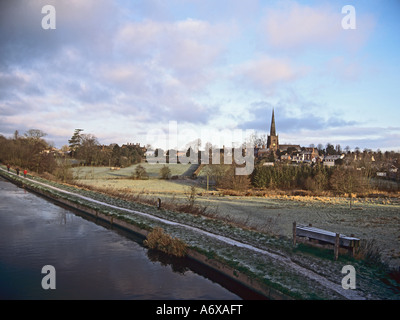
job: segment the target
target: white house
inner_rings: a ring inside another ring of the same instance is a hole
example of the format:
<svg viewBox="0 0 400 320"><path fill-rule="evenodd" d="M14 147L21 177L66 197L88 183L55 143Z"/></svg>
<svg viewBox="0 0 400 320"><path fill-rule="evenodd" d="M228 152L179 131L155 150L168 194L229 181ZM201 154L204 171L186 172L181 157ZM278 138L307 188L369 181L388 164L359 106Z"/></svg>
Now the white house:
<svg viewBox="0 0 400 320"><path fill-rule="evenodd" d="M343 154L339 155L331 155L325 156L323 160L323 164L327 166L334 166L336 160L342 159L346 156Z"/></svg>

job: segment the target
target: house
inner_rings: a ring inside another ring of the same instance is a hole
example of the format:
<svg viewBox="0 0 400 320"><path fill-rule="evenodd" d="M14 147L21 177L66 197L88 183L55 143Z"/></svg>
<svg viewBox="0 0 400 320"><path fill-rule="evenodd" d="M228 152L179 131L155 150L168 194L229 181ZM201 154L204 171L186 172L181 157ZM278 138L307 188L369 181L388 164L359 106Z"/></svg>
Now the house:
<svg viewBox="0 0 400 320"><path fill-rule="evenodd" d="M291 155L287 153L283 154L285 155L281 155L281 160L284 161L291 161L292 159Z"/></svg>
<svg viewBox="0 0 400 320"><path fill-rule="evenodd" d="M292 162L294 162L299 163L303 161L303 160L302 156L298 153L297 154L293 154L292 157Z"/></svg>
<svg viewBox="0 0 400 320"><path fill-rule="evenodd" d="M335 165L335 161L340 160L338 159L342 159L346 156L343 154L339 155L329 155L325 156L323 160L323 164L326 166L333 166Z"/></svg>
<svg viewBox="0 0 400 320"><path fill-rule="evenodd" d="M303 160L303 162L316 162L316 158L319 157L319 154L317 149L315 148L306 148L299 154L302 156Z"/></svg>
<svg viewBox="0 0 400 320"><path fill-rule="evenodd" d="M319 154L317 149L315 148L304 148L300 153L294 154L292 156L292 161L298 163L302 162L307 163L317 162L317 161L319 158Z"/></svg>
<svg viewBox="0 0 400 320"><path fill-rule="evenodd" d="M255 148L255 157L261 158L265 156L268 156L270 153L270 149L266 148L263 144L261 148Z"/></svg>
<svg viewBox="0 0 400 320"><path fill-rule="evenodd" d="M144 153L145 158L146 157L154 157L155 155L155 150L149 149Z"/></svg>

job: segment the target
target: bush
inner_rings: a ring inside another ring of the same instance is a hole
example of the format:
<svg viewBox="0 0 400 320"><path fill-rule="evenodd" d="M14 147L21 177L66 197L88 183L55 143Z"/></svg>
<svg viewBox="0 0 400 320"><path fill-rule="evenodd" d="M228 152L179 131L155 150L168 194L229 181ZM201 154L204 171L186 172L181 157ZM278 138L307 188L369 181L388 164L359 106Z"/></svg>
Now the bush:
<svg viewBox="0 0 400 320"><path fill-rule="evenodd" d="M375 239L371 239L373 240L363 240L360 242L360 246L358 247L356 252L355 255L356 258L364 260L368 265L381 266L385 264L382 261L381 250L382 249L377 246Z"/></svg>
<svg viewBox="0 0 400 320"><path fill-rule="evenodd" d="M145 169L142 165L138 165L135 170L135 174L134 172L133 177L135 179L143 180L144 179L148 179L149 176L148 175Z"/></svg>
<svg viewBox="0 0 400 320"><path fill-rule="evenodd" d="M171 171L169 167L165 165L160 169L160 178L163 179L169 179L171 175Z"/></svg>
<svg viewBox="0 0 400 320"><path fill-rule="evenodd" d="M223 176L223 177L217 186L223 189L228 189L242 192L246 191L251 187L251 183L250 178L248 175L236 175L235 171L236 167L233 165L228 168L225 172Z"/></svg>
<svg viewBox="0 0 400 320"><path fill-rule="evenodd" d="M187 194L187 204L191 211L191 208L192 210L195 204L196 196L197 191L195 186L191 186L189 192Z"/></svg>
<svg viewBox="0 0 400 320"><path fill-rule="evenodd" d="M74 181L74 177L69 165L63 163L63 164L58 165L53 171L52 173L55 177L58 180L65 183L70 183Z"/></svg>
<svg viewBox="0 0 400 320"><path fill-rule="evenodd" d="M159 250L168 254L173 255L179 257L184 257L187 252L187 246L181 239L174 238L169 235L164 233L163 229L157 226L153 231L149 233L147 237L144 241L144 245L150 248L150 249Z"/></svg>

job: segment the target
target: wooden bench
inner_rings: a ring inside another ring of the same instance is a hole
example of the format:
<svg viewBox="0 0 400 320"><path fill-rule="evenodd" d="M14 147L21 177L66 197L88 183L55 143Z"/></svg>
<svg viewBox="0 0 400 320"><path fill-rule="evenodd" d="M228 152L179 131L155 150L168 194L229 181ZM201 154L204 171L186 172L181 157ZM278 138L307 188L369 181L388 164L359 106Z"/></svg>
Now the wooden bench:
<svg viewBox="0 0 400 320"><path fill-rule="evenodd" d="M339 253L339 248L344 248L353 256L355 252L355 248L359 247L360 239L353 236L354 235L349 236L313 227L311 224L307 226L305 225L296 225L296 221L293 224L293 243L295 246L297 241L310 243L316 246L326 247L326 245L334 245L334 257L337 261Z"/></svg>

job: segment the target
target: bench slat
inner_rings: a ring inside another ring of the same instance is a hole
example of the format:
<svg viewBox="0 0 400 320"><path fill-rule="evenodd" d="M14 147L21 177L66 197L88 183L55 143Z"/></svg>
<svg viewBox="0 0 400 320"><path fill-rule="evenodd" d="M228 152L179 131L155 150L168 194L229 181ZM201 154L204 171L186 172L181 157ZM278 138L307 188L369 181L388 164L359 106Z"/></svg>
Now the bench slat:
<svg viewBox="0 0 400 320"><path fill-rule="evenodd" d="M296 227L296 235L300 237L308 237L308 238L326 242L328 243L335 244L336 233L329 231L313 227L300 225ZM350 237L340 234L339 237L339 246L352 247L358 246L360 239L354 237Z"/></svg>

